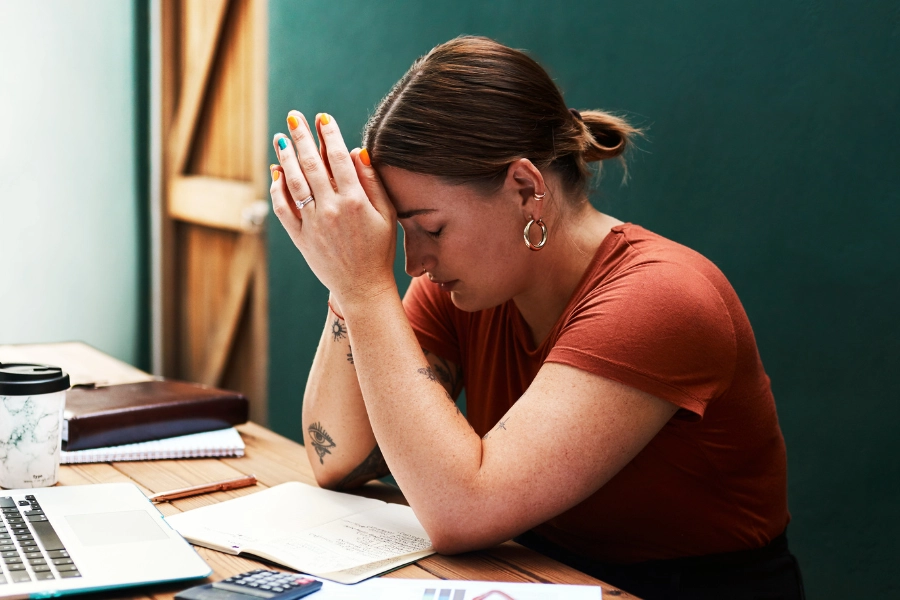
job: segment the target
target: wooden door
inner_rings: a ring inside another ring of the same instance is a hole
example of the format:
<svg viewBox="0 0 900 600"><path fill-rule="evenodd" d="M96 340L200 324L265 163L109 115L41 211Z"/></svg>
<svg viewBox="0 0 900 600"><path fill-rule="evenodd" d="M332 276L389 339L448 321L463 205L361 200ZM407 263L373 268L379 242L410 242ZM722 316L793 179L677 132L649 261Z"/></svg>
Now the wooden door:
<svg viewBox="0 0 900 600"><path fill-rule="evenodd" d="M161 0L161 92L164 213L162 217L162 317L163 371L165 375L245 392L251 403L251 420L267 423L267 277L264 228L268 205L268 170L266 164L266 4L264 0Z"/></svg>

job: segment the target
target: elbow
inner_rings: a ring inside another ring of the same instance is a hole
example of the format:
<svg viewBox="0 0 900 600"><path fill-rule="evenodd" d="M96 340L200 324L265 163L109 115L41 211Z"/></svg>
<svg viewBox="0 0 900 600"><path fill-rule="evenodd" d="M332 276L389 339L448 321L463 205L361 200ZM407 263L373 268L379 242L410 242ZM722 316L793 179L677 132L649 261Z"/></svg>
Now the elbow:
<svg viewBox="0 0 900 600"><path fill-rule="evenodd" d="M338 473L319 471L315 471L314 473L317 485L321 488L332 491L344 491L354 486L346 484L344 475Z"/></svg>
<svg viewBox="0 0 900 600"><path fill-rule="evenodd" d="M425 528L433 547L438 554L450 555L487 548L503 540L497 540L489 538L482 533L477 532L475 528L463 526L450 522L443 522L435 526Z"/></svg>
<svg viewBox="0 0 900 600"><path fill-rule="evenodd" d="M319 472L315 472L315 479L318 486L323 489L334 491L338 491L338 481L333 477L328 474Z"/></svg>

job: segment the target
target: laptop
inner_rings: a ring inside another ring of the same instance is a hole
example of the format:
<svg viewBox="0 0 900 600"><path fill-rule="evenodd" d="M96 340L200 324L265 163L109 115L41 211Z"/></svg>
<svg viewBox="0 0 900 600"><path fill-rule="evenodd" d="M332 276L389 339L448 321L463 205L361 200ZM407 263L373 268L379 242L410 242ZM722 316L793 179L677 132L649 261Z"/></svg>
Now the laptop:
<svg viewBox="0 0 900 600"><path fill-rule="evenodd" d="M114 483L0 491L0 598L50 597L65 594L207 577L213 571L184 539L166 523L162 515L134 484Z"/></svg>

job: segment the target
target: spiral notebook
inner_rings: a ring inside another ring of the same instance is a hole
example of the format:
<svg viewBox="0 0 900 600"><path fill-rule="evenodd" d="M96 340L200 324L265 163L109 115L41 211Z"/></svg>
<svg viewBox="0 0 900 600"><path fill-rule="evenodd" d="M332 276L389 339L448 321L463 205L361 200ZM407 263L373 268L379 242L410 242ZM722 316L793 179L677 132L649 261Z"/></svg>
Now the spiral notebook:
<svg viewBox="0 0 900 600"><path fill-rule="evenodd" d="M240 457L244 455L244 444L238 431L234 428L224 429L169 438L110 447L70 451L61 451L61 464L67 464L130 461L213 457Z"/></svg>

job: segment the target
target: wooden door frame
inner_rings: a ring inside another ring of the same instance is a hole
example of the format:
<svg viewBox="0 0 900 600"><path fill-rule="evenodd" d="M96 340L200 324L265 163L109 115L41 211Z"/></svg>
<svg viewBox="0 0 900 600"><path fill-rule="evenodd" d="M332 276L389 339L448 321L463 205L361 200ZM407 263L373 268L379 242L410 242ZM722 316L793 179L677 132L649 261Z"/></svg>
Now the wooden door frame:
<svg viewBox="0 0 900 600"><path fill-rule="evenodd" d="M154 375L170 376L178 371L176 341L178 324L176 242L175 221L240 232L232 271L237 279L248 282L259 308L252 317L255 321L254 338L268 356L268 283L265 267L254 270L254 266L265 259L265 217L268 211L265 144L267 95L267 0L217 0L218 33L206 48L205 71L199 81L194 78L192 90L179 90L182 103L176 123L175 58L170 40L176 33L172 12L177 0L150 0L150 152L151 364ZM190 145L197 128L197 114L209 88L210 73L217 53L224 21L231 6L237 2L252 2L255 44L253 55L255 66L252 121L254 130L260 132L259 142L251 147L254 170L253 180L248 182L231 181L181 174L187 163ZM217 340L233 339L246 295L235 286L229 286L225 302L228 322L215 334ZM216 342L212 347L209 362L199 379L207 382L220 379L228 361L228 345ZM251 416L264 425L267 419L266 373L261 373L263 398L251 399ZM186 203L179 201L199 190L215 190L216 203ZM180 0L206 2L211 0Z"/></svg>

